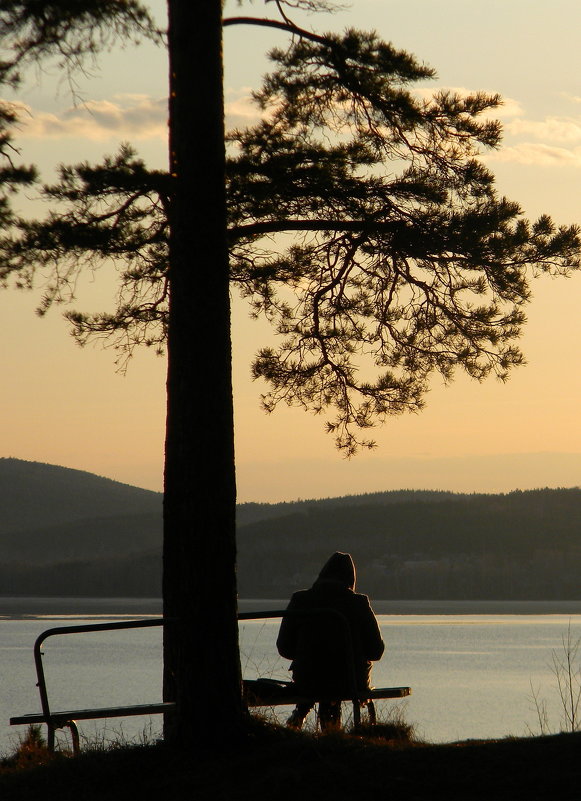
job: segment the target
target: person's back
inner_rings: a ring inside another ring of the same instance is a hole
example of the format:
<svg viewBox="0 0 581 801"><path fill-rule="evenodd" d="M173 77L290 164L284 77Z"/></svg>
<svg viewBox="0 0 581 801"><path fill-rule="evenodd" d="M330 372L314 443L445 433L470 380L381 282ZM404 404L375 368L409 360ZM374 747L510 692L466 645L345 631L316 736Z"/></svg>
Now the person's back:
<svg viewBox="0 0 581 801"><path fill-rule="evenodd" d="M381 657L384 646L374 614L366 596L355 592L355 569L350 555L337 552L328 560L311 589L297 592L292 597L287 610L293 614L283 617L277 643L278 651L283 657L293 660L290 667L297 692L308 697L327 700L350 697L353 690L353 667L358 691L368 689L371 663Z"/></svg>

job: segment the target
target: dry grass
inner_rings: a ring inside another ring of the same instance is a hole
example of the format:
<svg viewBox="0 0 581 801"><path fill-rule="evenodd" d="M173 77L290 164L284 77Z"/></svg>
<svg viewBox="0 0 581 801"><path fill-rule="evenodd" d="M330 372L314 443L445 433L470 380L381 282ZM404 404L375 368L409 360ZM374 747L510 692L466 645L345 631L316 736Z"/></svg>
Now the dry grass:
<svg viewBox="0 0 581 801"><path fill-rule="evenodd" d="M226 731L222 753L193 753L186 744L180 753L155 745L89 751L74 759L59 755L45 760L40 743L31 742L0 769L0 798L5 801L37 801L41 798L74 801L181 801L195 797L196 801L301 801L328 799L332 801L486 801L529 801L577 797L581 783L581 733L544 737L432 745L420 743L382 722L371 738L363 731L318 735L294 731L254 720L244 743L233 748Z"/></svg>

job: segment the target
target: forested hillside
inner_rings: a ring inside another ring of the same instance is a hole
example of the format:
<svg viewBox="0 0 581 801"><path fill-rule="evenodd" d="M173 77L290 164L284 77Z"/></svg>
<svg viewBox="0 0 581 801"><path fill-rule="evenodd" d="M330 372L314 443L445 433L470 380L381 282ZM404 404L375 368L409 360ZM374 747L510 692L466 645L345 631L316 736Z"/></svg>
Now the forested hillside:
<svg viewBox="0 0 581 801"><path fill-rule="evenodd" d="M83 471L41 463L0 457L0 538L15 532L21 533L86 519L136 514L161 514L162 494L124 484Z"/></svg>
<svg viewBox="0 0 581 801"><path fill-rule="evenodd" d="M0 595L161 595L160 554L162 535L162 495L78 470L2 457L0 466Z"/></svg>
<svg viewBox="0 0 581 801"><path fill-rule="evenodd" d="M315 504L273 520L264 520L239 528L240 570L240 589L242 596L258 589L258 594L268 596L283 586L286 594L293 589L310 584L327 555L335 549L351 552L358 564L360 588L377 598L517 598L522 599L581 598L581 489L550 490L546 489L500 495L458 495L434 499L411 493L408 498L391 503L365 502L365 495L358 503L319 506Z"/></svg>
<svg viewBox="0 0 581 801"><path fill-rule="evenodd" d="M497 495L465 495L446 492L401 491L275 504L243 504L238 507L239 583L241 597L284 598L296 589L310 585L329 554L336 550L351 551L358 565L360 589L376 598L437 599L581 599L581 489L538 490ZM50 595L159 596L161 591L161 495L75 470L12 459L0 459L0 549L0 595Z"/></svg>

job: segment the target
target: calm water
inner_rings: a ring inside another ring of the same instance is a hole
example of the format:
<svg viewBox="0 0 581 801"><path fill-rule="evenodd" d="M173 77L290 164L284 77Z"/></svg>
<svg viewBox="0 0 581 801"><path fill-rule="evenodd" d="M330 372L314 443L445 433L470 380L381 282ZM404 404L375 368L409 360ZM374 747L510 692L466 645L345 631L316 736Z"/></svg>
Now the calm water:
<svg viewBox="0 0 581 801"><path fill-rule="evenodd" d="M376 686L412 686L414 695L401 703L406 720L415 724L419 734L434 742L519 735L539 731L531 688L546 700L551 727L560 727L561 712L551 666L552 653L562 651L562 641L570 624L573 638L581 638L581 604L555 605L525 605L449 603L437 606L418 602L400 603L375 603L387 648L383 659L374 668L373 681ZM161 630L156 629L71 635L52 639L45 644L44 662L51 705L55 709L155 702L161 699ZM49 627L150 616L160 610L156 600L85 600L73 610L68 599L0 600L0 753L9 751L24 727L9 727L9 716L40 710L32 652L35 637ZM240 623L243 673L246 678L261 676L288 678L288 663L277 656L274 644L279 621L258 621ZM151 737L160 729L161 718L154 716L149 723L142 718L88 722L81 729L88 738L123 735L132 738L146 730ZM246 609L281 608L281 602L245 602ZM384 711L394 706L394 702L384 701Z"/></svg>

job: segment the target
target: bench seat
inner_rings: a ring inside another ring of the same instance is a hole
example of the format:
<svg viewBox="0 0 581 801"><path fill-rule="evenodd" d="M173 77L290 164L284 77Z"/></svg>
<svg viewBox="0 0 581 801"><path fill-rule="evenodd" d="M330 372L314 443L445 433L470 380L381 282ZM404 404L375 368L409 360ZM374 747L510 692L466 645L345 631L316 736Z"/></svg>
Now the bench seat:
<svg viewBox="0 0 581 801"><path fill-rule="evenodd" d="M176 706L173 702L161 702L163 703L135 705L130 706L72 710L51 712L48 717L43 713L34 713L10 718L10 725L45 723L51 722L57 729L73 720L85 720L118 717L125 717L152 714L160 714L170 710Z"/></svg>
<svg viewBox="0 0 581 801"><path fill-rule="evenodd" d="M43 713L33 713L20 716L10 717L10 725L29 725L45 723L49 729L49 748L54 748L54 730L66 727L70 729L74 755L78 754L80 749L79 736L76 721L83 720L92 720L109 718L159 714L167 712L175 708L175 702L160 702L160 703L113 707L80 709L50 712L48 716Z"/></svg>
<svg viewBox="0 0 581 801"><path fill-rule="evenodd" d="M145 715L162 714L175 708L175 702L167 702L100 708L91 708L56 711L50 711L42 657L42 646L47 638L57 635L151 627L176 622L170 618L149 620L134 620L52 628L41 633L34 643L34 656L42 708L45 712L10 717L10 725L23 725L46 724L48 731L47 741L49 750L53 750L55 745L55 729L66 727L70 728L74 754L79 752L79 736L76 721ZM305 698L296 694L293 683L266 679L244 681L244 699L249 707L293 705L313 702L313 698ZM374 699L402 698L410 695L411 689L407 687L376 688L342 699L316 698L315 702L330 700L349 701L353 703L355 723L359 721L360 706L367 706L370 720L375 721ZM263 619L303 613L280 610L270 610L261 612L239 613L238 620ZM312 614L324 612L338 615L332 610L313 610Z"/></svg>
<svg viewBox="0 0 581 801"><path fill-rule="evenodd" d="M312 702L314 699L296 694L294 687L291 682L282 682L260 679L250 681L244 681L244 696L249 706L268 706L291 705ZM361 703L374 700L403 698L411 695L411 687L387 687L385 688L373 688L359 694L358 698ZM353 701L353 697L345 697L338 699L334 697L327 699L322 697L314 700L332 700Z"/></svg>

